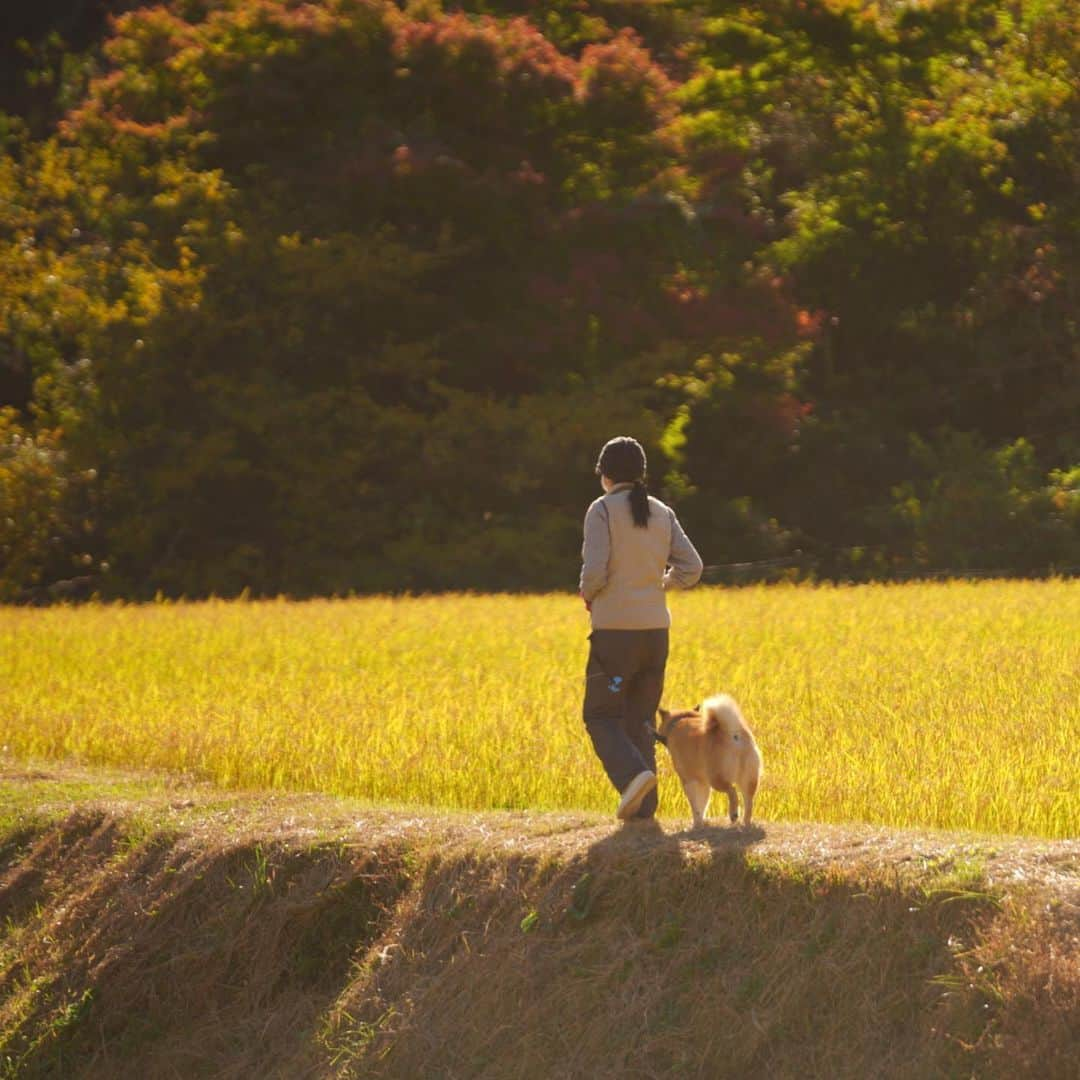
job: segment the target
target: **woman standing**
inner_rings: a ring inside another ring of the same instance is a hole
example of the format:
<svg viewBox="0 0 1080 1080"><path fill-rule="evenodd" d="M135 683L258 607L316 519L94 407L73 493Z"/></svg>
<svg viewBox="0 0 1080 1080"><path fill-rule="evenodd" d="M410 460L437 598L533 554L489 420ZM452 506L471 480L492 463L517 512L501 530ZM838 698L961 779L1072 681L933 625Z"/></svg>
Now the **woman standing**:
<svg viewBox="0 0 1080 1080"><path fill-rule="evenodd" d="M646 456L639 442L626 436L610 439L601 451L596 467L605 494L591 504L585 516L580 592L591 615L592 628L583 711L586 727L605 771L621 797L616 815L622 820L653 818L657 806L654 740L651 727L662 693L667 658L670 618L664 595L666 588L690 588L701 578L703 562L670 508L646 492Z"/></svg>

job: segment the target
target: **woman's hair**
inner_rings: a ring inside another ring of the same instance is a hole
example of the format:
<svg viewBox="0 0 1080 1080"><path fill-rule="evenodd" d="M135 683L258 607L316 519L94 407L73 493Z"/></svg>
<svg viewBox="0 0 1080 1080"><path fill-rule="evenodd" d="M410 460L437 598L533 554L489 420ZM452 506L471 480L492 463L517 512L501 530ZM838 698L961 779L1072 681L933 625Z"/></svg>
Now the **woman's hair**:
<svg viewBox="0 0 1080 1080"><path fill-rule="evenodd" d="M647 488L645 480L647 467L646 455L641 445L633 437L621 436L609 440L601 450L595 469L596 473L607 477L615 483L633 483L630 493L630 505L635 526L646 528L650 514Z"/></svg>

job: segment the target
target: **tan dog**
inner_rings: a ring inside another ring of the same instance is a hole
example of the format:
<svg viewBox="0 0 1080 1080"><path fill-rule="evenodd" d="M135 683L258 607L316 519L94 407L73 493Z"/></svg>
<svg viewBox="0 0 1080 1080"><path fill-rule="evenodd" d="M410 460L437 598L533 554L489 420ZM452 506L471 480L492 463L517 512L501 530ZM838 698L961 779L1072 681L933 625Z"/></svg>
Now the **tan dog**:
<svg viewBox="0 0 1080 1080"><path fill-rule="evenodd" d="M734 824L738 819L738 798L735 786L741 791L744 805L743 826L751 824L754 797L762 774L762 759L752 733L746 724L736 703L729 695L723 694L709 698L695 709L672 712L660 709L661 724L657 732L661 742L666 742L675 770L681 781L692 810L694 827L702 826L712 788L728 795L730 821Z"/></svg>

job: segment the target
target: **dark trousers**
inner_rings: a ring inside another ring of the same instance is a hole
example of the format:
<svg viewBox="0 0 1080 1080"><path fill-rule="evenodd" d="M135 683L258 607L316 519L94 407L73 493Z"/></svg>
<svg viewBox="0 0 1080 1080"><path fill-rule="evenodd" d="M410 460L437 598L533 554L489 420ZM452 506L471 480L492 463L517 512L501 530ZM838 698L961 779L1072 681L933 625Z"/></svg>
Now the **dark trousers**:
<svg viewBox="0 0 1080 1080"><path fill-rule="evenodd" d="M596 752L612 784L621 793L642 770L656 771L655 745L651 730L662 695L670 633L666 629L624 630L598 629L591 633L583 711L585 724ZM643 801L636 817L653 817L658 806L655 789Z"/></svg>

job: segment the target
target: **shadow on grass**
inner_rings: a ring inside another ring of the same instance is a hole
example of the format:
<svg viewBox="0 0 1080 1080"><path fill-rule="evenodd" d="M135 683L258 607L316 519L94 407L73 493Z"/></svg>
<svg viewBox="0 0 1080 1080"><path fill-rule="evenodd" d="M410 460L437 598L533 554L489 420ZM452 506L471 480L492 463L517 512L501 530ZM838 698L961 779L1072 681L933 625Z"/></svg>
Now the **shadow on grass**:
<svg viewBox="0 0 1080 1080"><path fill-rule="evenodd" d="M21 1006L16 1017L9 1010L0 1047L0 1075L24 1077L139 1077L176 1075L299 1076L320 1060L317 1038L320 1019L352 976L352 967L386 926L407 883L400 850L358 851L331 844L296 850L265 841L221 846L185 843L169 832L139 829L133 835L102 813L79 813L41 836L6 891L18 901L6 926L0 996Z"/></svg>
<svg viewBox="0 0 1080 1080"><path fill-rule="evenodd" d="M707 846L718 851L746 850L766 838L766 830L760 825L741 826L708 822L700 827L689 826L679 829L666 828L662 822L653 819L646 821L631 821L618 826L612 833L594 845L592 850L599 852L614 852L654 848L674 845L681 848L684 843L689 842Z"/></svg>
<svg viewBox="0 0 1080 1080"><path fill-rule="evenodd" d="M977 896L932 900L893 881L818 872L754 854L767 830L716 825L671 832L655 822L617 826L579 855L554 863L534 855L446 855L432 864L379 978L353 985L347 996L348 1013L361 1021L366 1040L352 1075L555 1076L605 1077L770 1075L925 1076L957 1071L959 1042L977 1044L990 1021L982 992L956 989L965 977L953 943L973 941L979 926L997 910Z"/></svg>

